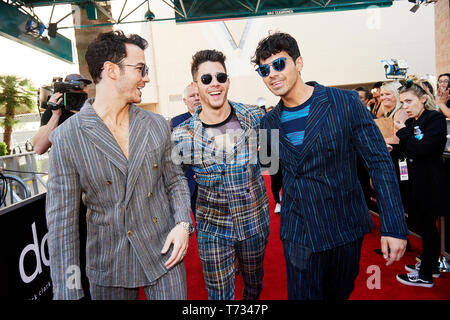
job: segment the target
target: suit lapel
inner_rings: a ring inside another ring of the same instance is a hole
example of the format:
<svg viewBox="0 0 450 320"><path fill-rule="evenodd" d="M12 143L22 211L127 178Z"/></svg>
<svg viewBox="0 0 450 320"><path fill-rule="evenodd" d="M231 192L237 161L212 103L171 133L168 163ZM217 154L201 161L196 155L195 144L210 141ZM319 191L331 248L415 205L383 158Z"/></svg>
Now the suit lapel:
<svg viewBox="0 0 450 320"><path fill-rule="evenodd" d="M90 103L87 102L80 112L79 116L81 129L89 140L105 157L109 159L114 166L116 166L125 176L127 171L127 160L111 132L97 114Z"/></svg>
<svg viewBox="0 0 450 320"><path fill-rule="evenodd" d="M310 150L322 128L330 108L330 102L328 98L327 89L324 87L316 84L317 88L315 88L314 97L308 117L305 130L305 136L303 141L302 148L300 154L299 163L301 163Z"/></svg>
<svg viewBox="0 0 450 320"><path fill-rule="evenodd" d="M200 105L197 109L195 114L191 118L189 126L193 136L194 160L194 164L202 164L205 166L219 165L223 170L224 164L219 162L218 155L223 154L217 148L215 142L209 136L200 119L199 118L199 114L203 108Z"/></svg>
<svg viewBox="0 0 450 320"><path fill-rule="evenodd" d="M328 112L330 108L330 104L327 92L325 87L317 84L315 84L316 87L314 92L314 96L306 124L305 135L301 148L299 149L292 144L288 138L281 125L281 117L282 107L281 109L282 100L277 106L273 116L274 123L278 125L280 132L280 143L286 148L288 152L292 153L297 160L299 166L305 158L312 147L316 139L322 128Z"/></svg>
<svg viewBox="0 0 450 320"><path fill-rule="evenodd" d="M151 123L146 122L147 117L144 112L140 112L140 108L132 104L130 107L129 151L128 171L125 203L127 204L131 198L134 187L141 171L141 166L144 160L147 151L148 143L148 132L147 128L151 127Z"/></svg>

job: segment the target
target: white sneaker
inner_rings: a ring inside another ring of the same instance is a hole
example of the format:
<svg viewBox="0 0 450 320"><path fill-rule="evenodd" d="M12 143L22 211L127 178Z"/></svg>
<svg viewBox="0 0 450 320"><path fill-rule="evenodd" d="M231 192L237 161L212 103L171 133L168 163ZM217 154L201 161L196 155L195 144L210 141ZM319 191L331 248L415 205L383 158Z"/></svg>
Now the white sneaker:
<svg viewBox="0 0 450 320"><path fill-rule="evenodd" d="M281 206L280 203L277 203L274 211L276 214L279 214L281 210Z"/></svg>

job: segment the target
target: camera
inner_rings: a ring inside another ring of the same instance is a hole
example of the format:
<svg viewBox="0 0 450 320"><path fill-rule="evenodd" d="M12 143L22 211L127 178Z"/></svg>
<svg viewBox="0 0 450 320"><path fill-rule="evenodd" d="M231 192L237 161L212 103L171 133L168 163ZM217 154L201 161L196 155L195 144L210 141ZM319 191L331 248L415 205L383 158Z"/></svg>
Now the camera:
<svg viewBox="0 0 450 320"><path fill-rule="evenodd" d="M406 77L408 66L407 62L405 60L395 59L391 59L390 61L386 60L382 60L381 62L383 63L385 71L385 75L387 79L405 79Z"/></svg>
<svg viewBox="0 0 450 320"><path fill-rule="evenodd" d="M73 80L67 81L62 81L62 78L58 77L53 79L52 84L44 86L39 89L38 97L39 101L38 103L40 107L46 109L55 110L62 109L70 111L79 111L88 97L87 93L82 91L86 85L87 85L85 81L79 80ZM51 95L58 92L62 94L62 102L59 104L52 103L47 101L50 99Z"/></svg>

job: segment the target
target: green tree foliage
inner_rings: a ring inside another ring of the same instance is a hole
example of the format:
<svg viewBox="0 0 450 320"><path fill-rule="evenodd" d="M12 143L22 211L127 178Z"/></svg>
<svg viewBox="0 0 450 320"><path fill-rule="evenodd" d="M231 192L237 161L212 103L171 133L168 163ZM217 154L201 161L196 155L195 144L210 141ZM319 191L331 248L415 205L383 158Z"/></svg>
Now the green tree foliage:
<svg viewBox="0 0 450 320"><path fill-rule="evenodd" d="M6 143L8 155L10 152L10 146L11 136L13 129L13 125L17 122L14 119L16 111L24 107L30 111L36 109L36 88L34 87L29 79L23 79L13 75L4 75L0 77L0 109L5 115L3 123L1 124L4 128L4 132L3 141Z"/></svg>
<svg viewBox="0 0 450 320"><path fill-rule="evenodd" d="M8 155L7 154L7 146L5 142L0 142L0 156Z"/></svg>

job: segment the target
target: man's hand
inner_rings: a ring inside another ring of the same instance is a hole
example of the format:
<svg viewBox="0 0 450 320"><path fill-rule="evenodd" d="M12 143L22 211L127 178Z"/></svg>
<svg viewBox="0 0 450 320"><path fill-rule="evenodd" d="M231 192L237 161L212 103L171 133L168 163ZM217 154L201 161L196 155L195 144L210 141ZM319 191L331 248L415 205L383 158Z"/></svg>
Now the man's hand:
<svg viewBox="0 0 450 320"><path fill-rule="evenodd" d="M176 225L167 236L164 246L161 252L162 254L166 254L169 249L171 244L173 244L173 250L171 255L167 261L166 260L165 266L168 270L181 261L185 256L188 248L189 242L189 235L188 231L184 229L181 225Z"/></svg>
<svg viewBox="0 0 450 320"><path fill-rule="evenodd" d="M393 262L398 261L402 258L405 252L406 248L407 240L400 239L392 237L386 236L381 236L381 250L386 261L387 261L386 266L390 266Z"/></svg>

